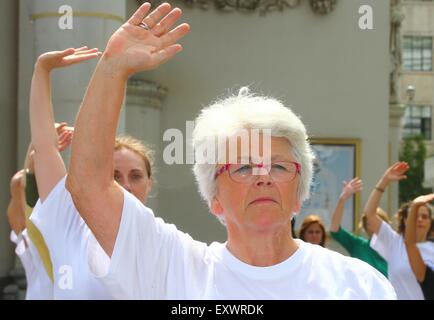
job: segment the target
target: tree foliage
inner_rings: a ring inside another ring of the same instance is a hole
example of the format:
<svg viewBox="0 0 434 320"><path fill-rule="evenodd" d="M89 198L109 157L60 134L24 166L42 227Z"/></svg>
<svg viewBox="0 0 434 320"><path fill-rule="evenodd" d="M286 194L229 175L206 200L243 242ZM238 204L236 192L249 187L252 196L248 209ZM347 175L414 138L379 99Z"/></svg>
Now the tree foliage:
<svg viewBox="0 0 434 320"><path fill-rule="evenodd" d="M400 161L404 161L408 163L410 167L409 171L406 174L408 178L399 182L399 199L401 204L411 200L420 195L432 192L432 190L423 187L424 175L424 163L427 151L424 141L424 137L421 135L415 135L403 139L403 143L401 144L400 155L399 154Z"/></svg>

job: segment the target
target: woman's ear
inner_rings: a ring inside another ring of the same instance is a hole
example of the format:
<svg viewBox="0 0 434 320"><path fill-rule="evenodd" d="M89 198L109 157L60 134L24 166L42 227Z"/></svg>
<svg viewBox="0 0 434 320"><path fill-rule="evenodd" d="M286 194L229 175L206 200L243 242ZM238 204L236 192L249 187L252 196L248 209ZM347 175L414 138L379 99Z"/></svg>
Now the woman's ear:
<svg viewBox="0 0 434 320"><path fill-rule="evenodd" d="M218 216L222 215L224 211L222 206L221 205L219 200L218 200L215 196L211 202L211 211L214 215Z"/></svg>

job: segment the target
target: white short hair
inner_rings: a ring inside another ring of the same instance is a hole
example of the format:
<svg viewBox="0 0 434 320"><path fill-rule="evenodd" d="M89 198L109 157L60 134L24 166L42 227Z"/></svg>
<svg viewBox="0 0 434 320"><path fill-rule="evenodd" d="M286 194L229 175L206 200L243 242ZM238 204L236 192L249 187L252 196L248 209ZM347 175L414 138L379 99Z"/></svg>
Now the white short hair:
<svg viewBox="0 0 434 320"><path fill-rule="evenodd" d="M238 94L215 102L208 106L203 108L196 119L192 137L193 150L206 149L205 145L212 139L216 140L223 137L228 139L243 129L270 129L272 137L283 137L287 139L292 147L292 154L297 162L301 163L301 177L297 196L301 203L309 198L312 176L313 154L304 125L298 116L294 114L290 108L286 107L279 101L273 98L262 96L254 96L247 87L242 87ZM195 162L193 170L200 193L209 206L216 193L216 185L215 176L217 164L206 164Z"/></svg>

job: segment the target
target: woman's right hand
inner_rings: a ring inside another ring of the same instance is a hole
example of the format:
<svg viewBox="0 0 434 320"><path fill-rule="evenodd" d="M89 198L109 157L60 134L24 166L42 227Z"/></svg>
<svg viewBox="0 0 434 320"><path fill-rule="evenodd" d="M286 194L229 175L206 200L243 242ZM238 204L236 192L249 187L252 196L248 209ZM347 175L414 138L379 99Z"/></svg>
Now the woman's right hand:
<svg viewBox="0 0 434 320"><path fill-rule="evenodd" d="M388 183L392 181L399 181L407 178L408 177L404 174L409 170L410 166L406 162L398 161L388 168L385 172L383 176L383 181L384 179L386 183Z"/></svg>
<svg viewBox="0 0 434 320"><path fill-rule="evenodd" d="M61 51L53 51L44 53L37 58L36 66L48 72L54 69L68 66L99 57L102 53L96 48L90 49L85 46L80 48L71 48Z"/></svg>
<svg viewBox="0 0 434 320"><path fill-rule="evenodd" d="M73 136L74 131L73 127L68 126L66 122L61 122L63 123L56 123L55 126L57 132L58 138L57 144L59 152L62 152L68 148L71 144Z"/></svg>
<svg viewBox="0 0 434 320"><path fill-rule="evenodd" d="M350 181L349 182L345 181L343 183L343 187L342 192L340 196L341 198L345 199L345 200L349 198L354 194L361 191L363 186L362 180L360 178L356 177L357 178L354 178Z"/></svg>
<svg viewBox="0 0 434 320"><path fill-rule="evenodd" d="M150 3L144 3L132 16L129 20L120 27L111 37L104 52L103 61L109 61L110 71L121 75L126 78L137 72L154 69L169 60L183 49L177 42L189 32L190 28L187 22L175 27L175 23L182 17L182 11L178 8L173 9L169 3L163 3L149 13L151 7ZM141 22L147 23L148 28L139 27Z"/></svg>

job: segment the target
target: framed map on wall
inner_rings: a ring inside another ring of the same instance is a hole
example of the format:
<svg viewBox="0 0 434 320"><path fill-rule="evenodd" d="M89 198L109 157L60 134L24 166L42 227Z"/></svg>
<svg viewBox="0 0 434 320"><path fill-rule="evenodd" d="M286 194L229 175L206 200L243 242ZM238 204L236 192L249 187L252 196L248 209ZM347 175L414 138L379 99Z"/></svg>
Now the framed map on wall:
<svg viewBox="0 0 434 320"><path fill-rule="evenodd" d="M310 198L303 203L300 213L296 217L296 222L295 227L298 231L305 217L311 214L315 214L321 217L325 224L328 230L330 226L332 216L343 187L343 181L348 181L357 176L360 177L360 140L354 139L350 140L340 139L312 139L311 143L315 156L313 172L313 182L311 186L311 193ZM348 199L345 205L342 226L348 230L355 232L358 221L358 211L360 198L360 194L356 194L355 197Z"/></svg>

